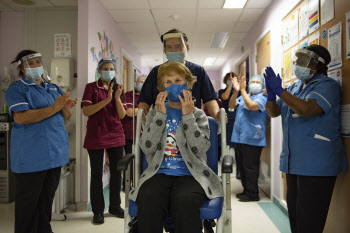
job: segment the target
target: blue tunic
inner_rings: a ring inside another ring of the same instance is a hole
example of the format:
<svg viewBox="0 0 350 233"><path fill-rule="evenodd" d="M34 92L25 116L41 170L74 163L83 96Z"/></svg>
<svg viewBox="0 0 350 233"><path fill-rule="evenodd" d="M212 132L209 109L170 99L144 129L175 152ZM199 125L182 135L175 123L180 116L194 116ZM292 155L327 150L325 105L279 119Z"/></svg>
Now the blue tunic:
<svg viewBox="0 0 350 233"><path fill-rule="evenodd" d="M292 94L303 100L308 99L315 99L317 103L322 109L324 113L311 117L300 117L279 98L276 103L281 107L281 112L283 132L283 145L280 160L280 170L286 173L291 174L310 176L335 176L342 171L347 170L347 162L345 152L340 133L340 89L338 84L334 80L327 77L323 74L320 74L315 77L302 89L303 81L298 81L290 86L287 90Z"/></svg>
<svg viewBox="0 0 350 233"><path fill-rule="evenodd" d="M255 111L249 110L244 102L243 95L236 99L237 104L236 113L236 117L232 135L231 141L237 143L246 144L256 146L260 146L265 147L266 145L265 135L266 125L266 120L267 116L266 109L267 96L261 93L254 95L248 94L252 101L258 104L259 110Z"/></svg>
<svg viewBox="0 0 350 233"><path fill-rule="evenodd" d="M10 166L13 172L18 173L26 173L46 170L64 165L69 162L68 149L68 134L65 129L64 121L61 110L53 115L39 122L30 124L19 124L15 122L11 132L10 161ZM15 112L25 111L31 109L40 109L52 106L56 98L64 93L59 87L54 84L47 83L43 80L44 87L37 84L26 77L22 77L21 79L11 84L6 92L6 99L11 116Z"/></svg>

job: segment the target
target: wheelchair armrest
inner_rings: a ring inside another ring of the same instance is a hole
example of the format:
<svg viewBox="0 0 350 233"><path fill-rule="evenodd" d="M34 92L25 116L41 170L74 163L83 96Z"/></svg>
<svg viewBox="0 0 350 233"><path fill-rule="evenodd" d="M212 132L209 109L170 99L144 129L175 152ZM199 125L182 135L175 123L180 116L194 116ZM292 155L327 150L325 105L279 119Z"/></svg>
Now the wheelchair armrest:
<svg viewBox="0 0 350 233"><path fill-rule="evenodd" d="M135 157L135 155L130 153L126 154L122 159L120 159L117 165L117 171L126 171L128 167L128 166L132 161Z"/></svg>
<svg viewBox="0 0 350 233"><path fill-rule="evenodd" d="M222 173L232 173L233 167L233 156L229 155L225 155L222 162Z"/></svg>

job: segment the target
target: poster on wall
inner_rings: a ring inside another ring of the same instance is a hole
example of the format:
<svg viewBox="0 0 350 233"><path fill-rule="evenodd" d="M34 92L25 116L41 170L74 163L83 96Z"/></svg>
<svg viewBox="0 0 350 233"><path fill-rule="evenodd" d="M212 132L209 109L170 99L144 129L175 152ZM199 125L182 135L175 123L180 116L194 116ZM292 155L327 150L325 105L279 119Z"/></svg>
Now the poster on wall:
<svg viewBox="0 0 350 233"><path fill-rule="evenodd" d="M299 41L307 36L308 36L309 27L308 12L308 2L304 3L299 10Z"/></svg>
<svg viewBox="0 0 350 233"><path fill-rule="evenodd" d="M333 80L337 81L338 84L341 88L342 86L342 69L338 69L328 72L327 76L330 78L335 79Z"/></svg>
<svg viewBox="0 0 350 233"><path fill-rule="evenodd" d="M291 46L297 43L298 41L298 12L295 12L289 19L285 21L284 26L284 50L288 49Z"/></svg>
<svg viewBox="0 0 350 233"><path fill-rule="evenodd" d="M308 39L309 45L315 44L319 45L320 32L318 31L309 36L309 41Z"/></svg>
<svg viewBox="0 0 350 233"><path fill-rule="evenodd" d="M65 33L61 34L54 34L54 57L71 57L71 34L69 33Z"/></svg>
<svg viewBox="0 0 350 233"><path fill-rule="evenodd" d="M295 55L297 50L299 49L299 45L296 46L292 48L291 47L290 53L291 69L290 73L291 71L291 79L297 78L295 75L294 71L292 67L292 65L293 59Z"/></svg>
<svg viewBox="0 0 350 233"><path fill-rule="evenodd" d="M329 69L333 69L338 68L342 66L342 47L341 43L342 29L342 23L340 22L329 29L328 30L328 50L331 56L331 61L329 64Z"/></svg>
<svg viewBox="0 0 350 233"><path fill-rule="evenodd" d="M299 43L299 47L302 48L307 47L309 44L309 38L303 40Z"/></svg>
<svg viewBox="0 0 350 233"><path fill-rule="evenodd" d="M283 81L285 82L290 80L291 76L291 55L289 50L288 52L284 54L284 62L283 66L284 70Z"/></svg>
<svg viewBox="0 0 350 233"><path fill-rule="evenodd" d="M346 58L349 59L350 59L350 11L346 13Z"/></svg>
<svg viewBox="0 0 350 233"><path fill-rule="evenodd" d="M341 135L345 137L350 137L350 105L348 104L346 105L341 105L340 119L340 123Z"/></svg>
<svg viewBox="0 0 350 233"><path fill-rule="evenodd" d="M310 34L319 28L319 0L308 0L308 11L309 29L309 34Z"/></svg>
<svg viewBox="0 0 350 233"><path fill-rule="evenodd" d="M328 22L332 19L334 18L334 0L321 0L321 26L322 26Z"/></svg>

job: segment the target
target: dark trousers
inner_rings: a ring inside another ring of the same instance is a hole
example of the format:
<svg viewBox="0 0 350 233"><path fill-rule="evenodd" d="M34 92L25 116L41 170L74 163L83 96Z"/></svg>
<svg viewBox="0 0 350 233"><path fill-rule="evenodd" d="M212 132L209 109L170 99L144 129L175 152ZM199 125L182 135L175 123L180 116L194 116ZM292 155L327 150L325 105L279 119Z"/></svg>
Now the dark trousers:
<svg viewBox="0 0 350 233"><path fill-rule="evenodd" d="M241 175L241 179L244 190L250 197L254 198L259 197L258 184L259 173L260 159L262 147L238 143L237 142L235 152L236 152L236 156L237 168Z"/></svg>
<svg viewBox="0 0 350 233"><path fill-rule="evenodd" d="M336 179L336 176L323 177L317 176L306 176L287 174L287 202L290 224L292 233L322 233L324 228L333 191Z"/></svg>
<svg viewBox="0 0 350 233"><path fill-rule="evenodd" d="M58 186L61 172L61 167L51 169L37 172L27 173L16 173L16 187L15 210L15 233L51 233L52 231L50 223L52 214L52 208L55 192Z"/></svg>
<svg viewBox="0 0 350 233"><path fill-rule="evenodd" d="M137 215L138 223L138 228L140 233L163 233L163 223L169 212L174 220L175 228L175 233L201 233L200 208L207 199L205 192L197 181L191 176L170 176L163 174L156 174L142 185L139 191L137 199L138 211Z"/></svg>
<svg viewBox="0 0 350 233"><path fill-rule="evenodd" d="M100 149L98 150L88 150L90 160L91 172L90 194L92 210L94 214L104 212L105 205L104 201L103 190L102 175L103 177L103 166L104 149ZM110 203L109 208L111 211L115 211L120 207L121 201L120 195L121 183L121 172L117 170L117 165L118 161L122 158L123 154L123 147L115 147L106 149L108 154L109 159L110 175L110 194L109 199Z"/></svg>

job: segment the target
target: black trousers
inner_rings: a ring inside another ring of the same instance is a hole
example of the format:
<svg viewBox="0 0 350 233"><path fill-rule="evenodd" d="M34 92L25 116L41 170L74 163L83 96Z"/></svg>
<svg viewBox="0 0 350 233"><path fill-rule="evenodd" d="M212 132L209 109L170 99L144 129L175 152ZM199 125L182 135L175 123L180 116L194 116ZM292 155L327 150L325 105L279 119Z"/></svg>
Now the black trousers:
<svg viewBox="0 0 350 233"><path fill-rule="evenodd" d="M15 233L51 233L52 229L50 224L52 213L52 208L55 192L58 186L61 172L61 167L51 169L37 172L27 173L16 173L16 186L15 209Z"/></svg>
<svg viewBox="0 0 350 233"><path fill-rule="evenodd" d="M244 192L248 194L251 198L259 197L258 184L259 173L260 159L262 147L238 143L237 142L235 152L236 152L236 156L237 168L241 175L241 179L244 190Z"/></svg>
<svg viewBox="0 0 350 233"><path fill-rule="evenodd" d="M201 233L200 208L207 199L205 192L197 181L191 176L170 176L163 174L156 174L142 185L139 191L137 199L138 209L137 217L138 221L138 228L140 233L163 233L163 223L169 212L174 220L175 228L175 233Z"/></svg>
<svg viewBox="0 0 350 233"><path fill-rule="evenodd" d="M103 165L104 149L94 150L88 150L90 160L91 172L90 195L92 210L94 214L104 212L105 206L103 192L103 185L102 181L103 171ZM115 211L120 207L121 201L120 195L121 183L121 172L117 170L117 164L119 160L123 157L123 147L115 147L106 149L108 154L109 159L110 173L110 194L109 199L110 203L109 208L111 211Z"/></svg>
<svg viewBox="0 0 350 233"><path fill-rule="evenodd" d="M324 228L333 191L336 179L336 176L323 177L317 176L306 176L287 174L287 202L290 224L292 233L322 233Z"/></svg>

